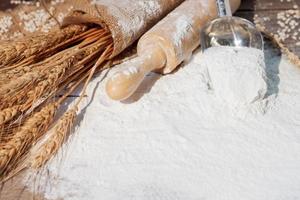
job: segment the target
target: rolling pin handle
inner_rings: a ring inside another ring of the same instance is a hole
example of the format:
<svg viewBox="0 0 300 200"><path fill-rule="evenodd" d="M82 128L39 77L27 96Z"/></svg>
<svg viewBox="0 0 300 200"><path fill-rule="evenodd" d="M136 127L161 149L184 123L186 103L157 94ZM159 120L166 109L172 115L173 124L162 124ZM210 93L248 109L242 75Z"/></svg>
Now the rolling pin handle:
<svg viewBox="0 0 300 200"><path fill-rule="evenodd" d="M144 53L131 61L120 66L120 70L114 73L111 77L106 84L106 92L109 97L114 100L121 101L126 99L132 95L137 89L144 79L146 75L155 70L163 68L166 62L166 57L164 51L159 47L153 47L153 44L152 47L146 48L150 51Z"/></svg>

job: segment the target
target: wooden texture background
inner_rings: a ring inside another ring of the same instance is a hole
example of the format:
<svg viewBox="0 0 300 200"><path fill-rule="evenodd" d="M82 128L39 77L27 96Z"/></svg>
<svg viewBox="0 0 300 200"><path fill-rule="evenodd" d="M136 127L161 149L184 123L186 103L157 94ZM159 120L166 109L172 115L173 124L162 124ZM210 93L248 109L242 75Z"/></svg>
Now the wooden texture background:
<svg viewBox="0 0 300 200"><path fill-rule="evenodd" d="M291 50L295 54L300 57L300 0L242 0L242 5L238 11L235 15L254 21L258 24L264 26L267 32L271 33L275 35L279 35L286 30L288 36L289 35L286 39L282 40L283 44ZM293 20L299 23L294 28L288 24L284 27L280 26L280 15L284 15L288 17L285 21L289 20L289 21Z"/></svg>

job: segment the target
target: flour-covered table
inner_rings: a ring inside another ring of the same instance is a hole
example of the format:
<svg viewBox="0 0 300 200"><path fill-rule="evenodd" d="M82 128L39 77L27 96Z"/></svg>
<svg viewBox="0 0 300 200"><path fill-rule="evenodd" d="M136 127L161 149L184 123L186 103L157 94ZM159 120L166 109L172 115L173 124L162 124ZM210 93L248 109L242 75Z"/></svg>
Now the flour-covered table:
<svg viewBox="0 0 300 200"><path fill-rule="evenodd" d="M186 63L175 73L162 77L156 74L149 76L146 82L130 100L120 103L111 101L104 95L105 78L102 82L105 72L92 83L82 111L81 117L77 124L77 131L59 155L40 176L31 176L27 174L23 179L16 179L6 185L1 195L0 199L31 199L32 194L38 199L88 200L101 199L232 199L300 199L300 131L300 106L298 102L300 95L300 68L290 63L286 57L280 54L278 50L268 46L266 52L267 73L269 77L266 115L249 113L241 118L234 116L225 104L220 103L213 93L207 86L201 66L201 53L196 52L190 62ZM34 185L29 185L23 193L24 186L33 181Z"/></svg>
<svg viewBox="0 0 300 200"><path fill-rule="evenodd" d="M196 52L192 60L184 65L175 73L164 77L154 74L148 77L148 81L130 101L120 103L109 100L105 95L104 90L105 80L99 77L94 80L90 87L89 96L83 106L83 113L82 118L78 123L78 128L76 133L61 153L49 167L47 171L39 181L42 186L45 197L49 199L79 200L114 199L250 199L300 199L300 123L300 106L298 102L300 95L300 69L291 63L275 49L267 47L266 58L269 89L267 100L268 108L266 114L250 113L241 118L232 115L225 104L220 103L209 89L202 78L203 70L201 66L201 53Z"/></svg>

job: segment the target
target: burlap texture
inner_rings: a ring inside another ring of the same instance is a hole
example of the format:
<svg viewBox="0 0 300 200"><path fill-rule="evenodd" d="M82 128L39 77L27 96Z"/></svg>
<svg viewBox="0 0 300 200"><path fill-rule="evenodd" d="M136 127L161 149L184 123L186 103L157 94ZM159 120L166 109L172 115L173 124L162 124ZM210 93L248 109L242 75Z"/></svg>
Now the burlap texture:
<svg viewBox="0 0 300 200"><path fill-rule="evenodd" d="M112 56L116 56L135 41L143 34L166 15L185 0L77 0L72 3L73 7L72 11L75 12L81 11L85 14L76 17L72 16L66 17L64 21L64 25L81 22L91 22L99 24L108 28L111 32L114 39L114 50Z"/></svg>

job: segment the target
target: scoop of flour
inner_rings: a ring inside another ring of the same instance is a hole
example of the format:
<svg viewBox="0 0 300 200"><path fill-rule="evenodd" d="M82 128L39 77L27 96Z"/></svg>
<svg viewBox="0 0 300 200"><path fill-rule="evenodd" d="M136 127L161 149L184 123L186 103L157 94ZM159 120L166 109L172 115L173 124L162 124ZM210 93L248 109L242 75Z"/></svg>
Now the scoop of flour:
<svg viewBox="0 0 300 200"><path fill-rule="evenodd" d="M245 47L212 47L205 51L197 60L201 65L207 69L207 73L209 85L219 99L230 107L235 109L246 108L258 102L263 100L267 92L267 81L263 51L257 49Z"/></svg>

